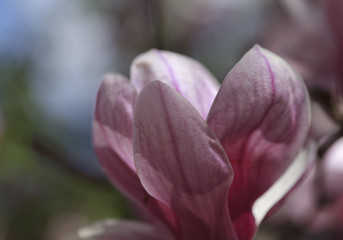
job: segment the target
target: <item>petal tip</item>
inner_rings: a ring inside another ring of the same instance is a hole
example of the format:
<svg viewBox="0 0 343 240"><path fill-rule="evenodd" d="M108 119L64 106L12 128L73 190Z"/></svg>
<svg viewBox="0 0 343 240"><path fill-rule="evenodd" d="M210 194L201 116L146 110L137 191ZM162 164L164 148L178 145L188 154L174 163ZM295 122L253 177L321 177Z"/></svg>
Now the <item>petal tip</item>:
<svg viewBox="0 0 343 240"><path fill-rule="evenodd" d="M262 47L258 44L254 44L253 49L261 49Z"/></svg>
<svg viewBox="0 0 343 240"><path fill-rule="evenodd" d="M156 88L160 89L164 89L169 88L167 89L171 88L166 84L161 81L157 80L154 80L152 81L145 86L139 95L142 95L146 93L144 92L151 91L150 89ZM150 92L149 94L151 94Z"/></svg>
<svg viewBox="0 0 343 240"><path fill-rule="evenodd" d="M102 85L109 85L113 84L117 82L128 82L129 80L124 75L114 72L107 72L102 78Z"/></svg>

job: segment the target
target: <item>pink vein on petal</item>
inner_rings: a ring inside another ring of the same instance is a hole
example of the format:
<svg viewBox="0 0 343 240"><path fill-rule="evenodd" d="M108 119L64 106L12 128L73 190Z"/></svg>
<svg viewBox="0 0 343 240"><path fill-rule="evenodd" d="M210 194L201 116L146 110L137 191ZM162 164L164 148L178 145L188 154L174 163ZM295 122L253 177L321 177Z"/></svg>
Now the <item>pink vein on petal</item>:
<svg viewBox="0 0 343 240"><path fill-rule="evenodd" d="M180 89L177 83L174 72L172 68L165 57L164 57L162 52L156 49L157 50L155 50L159 58L160 58L167 68L170 75L172 79L173 87L174 85L175 90L181 93ZM157 78L156 80L158 80Z"/></svg>
<svg viewBox="0 0 343 240"><path fill-rule="evenodd" d="M246 140L242 149L243 155L241 160L245 159L246 149L248 142L248 141L255 130L256 129L263 123L268 114L272 108L273 104L274 105L276 92L275 87L275 82L274 75L271 68L270 64L266 57L261 53L260 48L257 48L257 51L261 57L262 57L266 64L269 73L271 78L272 96L271 102L266 111L265 114L255 128L253 128L247 137L247 140Z"/></svg>

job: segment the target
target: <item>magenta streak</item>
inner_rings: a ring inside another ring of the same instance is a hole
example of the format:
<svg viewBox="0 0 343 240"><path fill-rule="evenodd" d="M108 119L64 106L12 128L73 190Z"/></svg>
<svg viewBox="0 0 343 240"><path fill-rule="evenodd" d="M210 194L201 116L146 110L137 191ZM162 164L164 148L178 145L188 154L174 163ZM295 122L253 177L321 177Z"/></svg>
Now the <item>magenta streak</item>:
<svg viewBox="0 0 343 240"><path fill-rule="evenodd" d="M275 80L274 75L271 68L270 64L266 57L261 53L259 49L258 50L258 51L264 60L266 64L271 78L272 94L272 99L270 104L264 116L260 122L255 129L263 123L265 119L268 115L271 109L274 104L275 100L275 94L276 96L275 89ZM257 179L260 179L261 171L262 164L258 164L257 175ZM271 145L265 150L268 151L273 147L273 145ZM253 199L253 203L254 202L259 196L255 196L255 199ZM251 134L249 135L249 139L250 137L253 132L251 132Z"/></svg>
<svg viewBox="0 0 343 240"><path fill-rule="evenodd" d="M176 78L171 66L170 65L167 60L159 50L156 50L156 52L159 57L165 65L167 68L169 73L172 80L171 83L177 92L181 93L180 89L177 83Z"/></svg>
<svg viewBox="0 0 343 240"><path fill-rule="evenodd" d="M274 103L275 99L275 81L273 73L270 65L269 62L265 56L259 51L259 52L261 56L265 61L269 72L271 77L272 95L272 99L270 104L265 112L265 113L263 117L260 121L250 132L246 138L246 140L242 148L242 152L243 154L241 159L239 159L239 162L242 163L246 157L247 151L246 149L250 138L253 133L264 121L272 107ZM240 168L239 172L244 173L245 171L244 166L243 164L239 164L236 168ZM260 169L257 169L257 174L258 178L261 173ZM250 204L255 201L255 199L251 199L252 202ZM261 163L257 166L261 167ZM244 180L244 176L241 180L242 181ZM245 184L241 182L242 186L243 185ZM259 196L254 196L255 198Z"/></svg>
<svg viewBox="0 0 343 240"><path fill-rule="evenodd" d="M275 99L275 81L273 73L271 69L271 67L267 59L258 49L258 51L263 59L264 59L271 77L272 95L272 99L270 104L265 112L264 116L263 117L260 121L250 132L247 137L243 147L243 156L241 160L243 160L245 157L247 144L249 139L253 133L264 121L272 107L274 103Z"/></svg>
<svg viewBox="0 0 343 240"><path fill-rule="evenodd" d="M272 88L272 101L270 106L268 110L269 111L275 100L275 94L276 96L275 89L275 82L274 75L271 68L270 64L266 57L261 53L259 49L258 50L258 51L263 59L264 59L268 68L268 70L270 74L272 81L271 80Z"/></svg>

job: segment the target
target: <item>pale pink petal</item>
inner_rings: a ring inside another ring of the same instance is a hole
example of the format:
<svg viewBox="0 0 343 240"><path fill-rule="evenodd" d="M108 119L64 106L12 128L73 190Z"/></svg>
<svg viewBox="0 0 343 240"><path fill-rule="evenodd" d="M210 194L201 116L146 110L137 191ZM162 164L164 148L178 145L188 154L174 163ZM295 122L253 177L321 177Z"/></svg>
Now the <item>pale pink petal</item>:
<svg viewBox="0 0 343 240"><path fill-rule="evenodd" d="M97 126L93 131L95 147L97 150L98 136L101 136L116 155L126 164L128 168L135 172L132 148L132 129L133 109L135 101L136 101L137 93L135 89L126 78L118 74L107 74L104 78L98 90L94 116L94 121Z"/></svg>
<svg viewBox="0 0 343 240"><path fill-rule="evenodd" d="M94 119L93 124L93 143L95 151L101 165L113 184L130 198L144 208L149 210L153 215L176 226L177 224L171 222L173 215L172 211L149 196L141 184L136 173L133 158L132 142L133 116L133 109L137 94L136 91L126 78L118 74L107 74L104 78L99 88L96 102Z"/></svg>
<svg viewBox="0 0 343 240"><path fill-rule="evenodd" d="M249 239L254 233L247 233L246 229L255 230L255 225L251 210L254 201L266 191L284 172L298 153L304 142L310 125L310 115L308 94L301 79L286 62L272 53L256 45L252 48L228 74L221 87L208 116L208 124L215 133L225 149L235 173L235 177L229 193L229 207L232 219L237 233L244 233L239 239Z"/></svg>
<svg viewBox="0 0 343 240"><path fill-rule="evenodd" d="M186 98L199 112L203 117L205 119L219 88L219 84L210 72L198 62L188 57L176 53L165 51L161 51L154 49L137 57L134 61L131 67L131 80L133 85L140 91L150 82L155 80L159 80L164 82L171 86Z"/></svg>
<svg viewBox="0 0 343 240"><path fill-rule="evenodd" d="M93 126L93 141L94 149L100 163L105 172L108 176L112 183L121 191L134 200L139 199L144 199L145 194L140 182L135 172L135 169L131 169L127 164L124 159L120 158L112 148L111 148L109 143L104 136L103 132L101 130L101 123L94 119Z"/></svg>
<svg viewBox="0 0 343 240"><path fill-rule="evenodd" d="M99 88L96 101L93 125L93 143L95 151L100 163L114 185L131 198L142 202L146 197L146 193L137 177L133 159L132 144L132 130L133 108L137 95L136 91L126 78L118 74L107 74L104 78Z"/></svg>
<svg viewBox="0 0 343 240"><path fill-rule="evenodd" d="M138 175L144 187L150 195L170 206L178 216L185 239L209 240L236 239L231 222L226 199L232 179L233 173L225 153L217 138L208 127L206 123L188 101L170 87L156 80L145 87L138 97L135 108L134 125L134 154Z"/></svg>
<svg viewBox="0 0 343 240"><path fill-rule="evenodd" d="M154 225L140 222L132 221L117 220L113 219L108 219L80 229L79 234L80 239L87 240L175 240L167 229L163 225L159 224Z"/></svg>
<svg viewBox="0 0 343 240"><path fill-rule="evenodd" d="M329 149L324 156L323 163L323 181L324 191L328 196L332 198L337 197L343 197L343 142L343 138L338 139Z"/></svg>

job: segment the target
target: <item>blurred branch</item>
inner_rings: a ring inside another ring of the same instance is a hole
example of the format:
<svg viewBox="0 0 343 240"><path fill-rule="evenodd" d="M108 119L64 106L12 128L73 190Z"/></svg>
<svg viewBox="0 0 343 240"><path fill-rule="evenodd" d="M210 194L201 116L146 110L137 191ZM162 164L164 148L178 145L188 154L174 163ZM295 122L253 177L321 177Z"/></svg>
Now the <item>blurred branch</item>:
<svg viewBox="0 0 343 240"><path fill-rule="evenodd" d="M332 120L336 122L335 115L334 117L333 112L332 99L330 93L321 89L317 88L310 88L309 91L311 99L315 100L317 102L321 105L323 109Z"/></svg>
<svg viewBox="0 0 343 240"><path fill-rule="evenodd" d="M328 116L336 123L341 126L343 126L343 100L341 94L340 94L335 91L330 92L317 88L309 88L309 91L311 99L319 103Z"/></svg>
<svg viewBox="0 0 343 240"><path fill-rule="evenodd" d="M153 46L159 49L165 49L164 26L165 27L163 5L163 1L161 0L149 0L148 3L150 8L151 20L153 39Z"/></svg>
<svg viewBox="0 0 343 240"><path fill-rule="evenodd" d="M82 171L73 165L72 162L75 162L71 157L61 149L52 144L49 144L49 141L41 137L36 137L32 139L30 144L33 150L43 157L44 157L52 161L59 166L65 170L70 174L88 182L99 185L105 187L111 187L108 181L100 177L88 174Z"/></svg>
<svg viewBox="0 0 343 240"><path fill-rule="evenodd" d="M343 128L341 128L341 129L327 138L319 147L317 153L320 159L322 159L322 158L326 152L339 138L343 136Z"/></svg>

